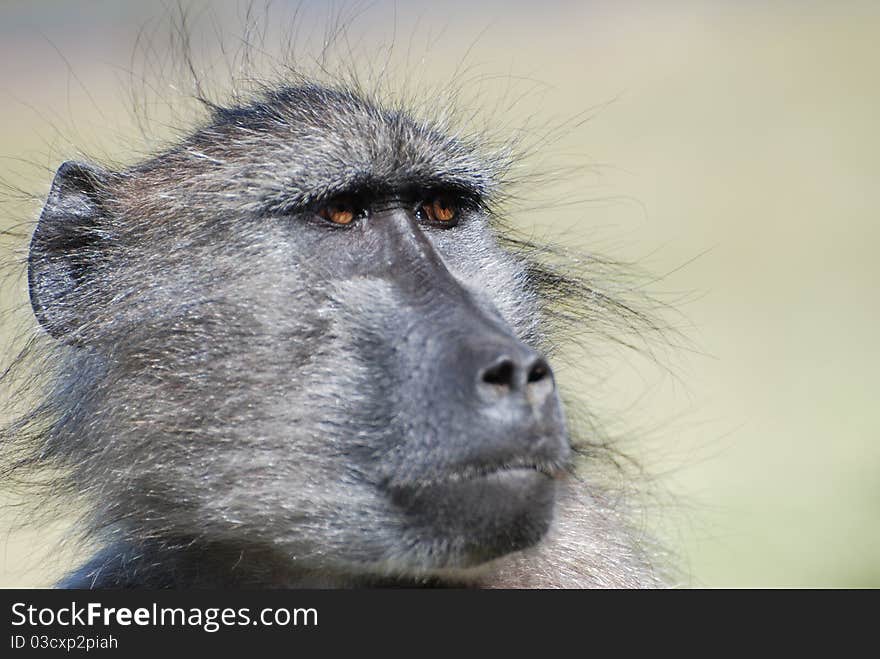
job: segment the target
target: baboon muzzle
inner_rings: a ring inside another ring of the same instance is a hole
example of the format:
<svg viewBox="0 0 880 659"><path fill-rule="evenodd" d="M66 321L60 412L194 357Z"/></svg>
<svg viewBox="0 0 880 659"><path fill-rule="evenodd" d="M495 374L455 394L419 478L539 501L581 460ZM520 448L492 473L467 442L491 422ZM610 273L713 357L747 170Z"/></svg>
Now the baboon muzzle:
<svg viewBox="0 0 880 659"><path fill-rule="evenodd" d="M380 276L391 280L407 311L406 334L400 338L406 349L398 351L405 365L402 377L409 380L408 392L441 448L427 444L426 450L442 451L445 468L442 477L458 481L516 469L529 470L550 478L566 467L570 454L564 419L551 368L540 354L520 340L494 307L483 301L452 274L412 213L405 208L390 208L369 217L370 228L381 241L383 258L375 266L384 270Z"/></svg>

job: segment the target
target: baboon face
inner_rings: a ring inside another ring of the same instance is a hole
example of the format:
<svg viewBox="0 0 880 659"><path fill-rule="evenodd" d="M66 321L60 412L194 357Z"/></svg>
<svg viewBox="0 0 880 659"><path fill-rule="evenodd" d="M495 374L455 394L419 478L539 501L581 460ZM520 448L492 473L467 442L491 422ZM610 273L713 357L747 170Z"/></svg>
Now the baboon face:
<svg viewBox="0 0 880 659"><path fill-rule="evenodd" d="M230 541L271 547L306 568L370 564L388 570L421 571L472 566L538 541L551 521L557 481L569 460L569 447L552 372L534 348L541 333L536 299L522 262L495 243L486 206L494 187L493 163L481 160L470 146L428 125L345 93L314 87L285 88L248 107L217 111L211 123L173 149L133 168L113 173L76 163L60 168L31 244L29 279L34 313L49 334L69 347L58 386L70 408L53 441L77 436L87 444L72 472L92 492L108 533Z"/></svg>

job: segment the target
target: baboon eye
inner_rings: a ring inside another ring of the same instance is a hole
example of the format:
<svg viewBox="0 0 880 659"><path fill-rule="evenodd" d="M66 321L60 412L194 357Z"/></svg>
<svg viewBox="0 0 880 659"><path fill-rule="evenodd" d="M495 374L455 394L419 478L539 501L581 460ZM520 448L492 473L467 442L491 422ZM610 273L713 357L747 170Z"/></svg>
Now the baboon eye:
<svg viewBox="0 0 880 659"><path fill-rule="evenodd" d="M349 200L333 200L318 209L316 214L324 219L332 223L342 225L348 225L355 219L363 215L364 211Z"/></svg>
<svg viewBox="0 0 880 659"><path fill-rule="evenodd" d="M455 201L449 197L441 196L422 203L421 209L425 216L431 221L446 224L450 224L455 220L458 213L458 207Z"/></svg>

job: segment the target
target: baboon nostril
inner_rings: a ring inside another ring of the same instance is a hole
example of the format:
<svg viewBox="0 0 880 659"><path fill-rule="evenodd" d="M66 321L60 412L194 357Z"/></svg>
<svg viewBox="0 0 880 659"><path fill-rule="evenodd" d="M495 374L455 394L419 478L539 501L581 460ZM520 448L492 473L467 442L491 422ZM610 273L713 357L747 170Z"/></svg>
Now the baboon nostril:
<svg viewBox="0 0 880 659"><path fill-rule="evenodd" d="M518 390L523 387L528 387L548 382L552 383L552 372L546 361L541 358L537 358L529 364L525 364L518 362L513 358L502 356L480 373L480 381L484 384L492 385L494 387L512 390Z"/></svg>
<svg viewBox="0 0 880 659"><path fill-rule="evenodd" d="M513 380L515 376L515 366L511 359L504 358L485 370L482 376L482 381L488 384L499 386L512 387L514 383Z"/></svg>
<svg viewBox="0 0 880 659"><path fill-rule="evenodd" d="M530 384L538 382L546 378L550 375L550 371L549 367L545 361L538 359L529 370L527 378L527 382Z"/></svg>

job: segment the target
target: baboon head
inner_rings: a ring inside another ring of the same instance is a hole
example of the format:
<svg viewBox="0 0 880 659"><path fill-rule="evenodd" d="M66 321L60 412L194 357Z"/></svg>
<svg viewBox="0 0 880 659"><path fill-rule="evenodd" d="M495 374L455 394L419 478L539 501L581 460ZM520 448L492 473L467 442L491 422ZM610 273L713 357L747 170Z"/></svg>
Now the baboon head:
<svg viewBox="0 0 880 659"><path fill-rule="evenodd" d="M538 294L523 258L498 244L491 209L504 163L438 127L344 89L305 85L279 88L248 105L214 109L210 122L170 150L128 169L112 171L77 162L60 167L31 243L28 272L32 307L41 325L63 348L49 399L59 409L46 444L94 506L93 524L104 541L226 546L241 554L271 552L285 571L427 575L466 569L539 542L553 518L556 492L568 468L571 450L551 368L539 352L543 333Z"/></svg>

